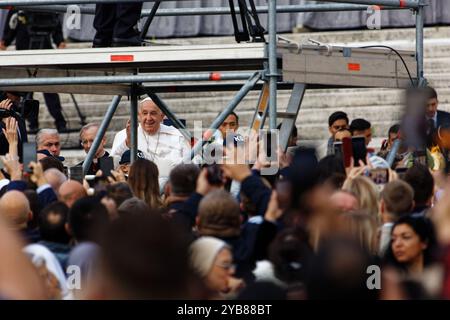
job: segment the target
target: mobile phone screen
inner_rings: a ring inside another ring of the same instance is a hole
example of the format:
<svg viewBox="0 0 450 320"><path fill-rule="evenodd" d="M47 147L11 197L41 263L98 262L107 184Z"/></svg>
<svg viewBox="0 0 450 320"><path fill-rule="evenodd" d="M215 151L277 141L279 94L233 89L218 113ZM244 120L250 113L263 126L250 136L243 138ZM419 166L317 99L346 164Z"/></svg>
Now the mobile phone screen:
<svg viewBox="0 0 450 320"><path fill-rule="evenodd" d="M113 158L111 157L102 157L104 158L99 158L100 171L101 170L103 174L103 176L109 177L107 176L111 176L111 170L114 170L114 165Z"/></svg>
<svg viewBox="0 0 450 320"><path fill-rule="evenodd" d="M77 181L81 183L83 183L83 170L82 166L74 166L70 168L70 179L73 180Z"/></svg>
<svg viewBox="0 0 450 320"><path fill-rule="evenodd" d="M370 177L373 182L378 185L383 185L388 183L389 177L389 173L388 169L371 169L369 175L370 173Z"/></svg>
<svg viewBox="0 0 450 320"><path fill-rule="evenodd" d="M29 174L32 170L29 167L30 162L37 162L37 150L36 143L34 142L26 142L22 144L23 148L23 165L24 171L28 172Z"/></svg>
<svg viewBox="0 0 450 320"><path fill-rule="evenodd" d="M342 151L343 155L344 165L346 168L351 166L351 159L353 156L353 152L352 139L349 137L344 137L342 143Z"/></svg>
<svg viewBox="0 0 450 320"><path fill-rule="evenodd" d="M352 140L352 147L353 152L354 166L357 167L359 166L359 161L362 160L366 165L367 148L366 150L365 138L363 137L353 137Z"/></svg>
<svg viewBox="0 0 450 320"><path fill-rule="evenodd" d="M334 151L334 155L337 157L342 157L343 152L342 151L342 144L343 146L342 142L338 141L336 143L335 141L333 145Z"/></svg>

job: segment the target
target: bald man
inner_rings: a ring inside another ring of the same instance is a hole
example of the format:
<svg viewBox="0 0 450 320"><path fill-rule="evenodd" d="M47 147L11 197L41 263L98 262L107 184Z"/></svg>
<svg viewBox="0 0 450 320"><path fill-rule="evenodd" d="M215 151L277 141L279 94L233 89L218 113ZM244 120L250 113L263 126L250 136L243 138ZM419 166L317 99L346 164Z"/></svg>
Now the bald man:
<svg viewBox="0 0 450 320"><path fill-rule="evenodd" d="M60 187L63 183L67 181L67 178L62 172L55 168L50 168L46 170L45 169L44 176L48 183L56 193L57 193Z"/></svg>
<svg viewBox="0 0 450 320"><path fill-rule="evenodd" d="M27 222L32 219L32 212L30 208L29 202L27 198L23 193L19 191L14 190L6 192L0 199L0 214L12 229L23 231L27 228Z"/></svg>
<svg viewBox="0 0 450 320"><path fill-rule="evenodd" d="M64 202L70 209L76 200L87 196L86 190L84 188L82 184L76 181L72 180L68 180L61 185L58 191L60 201Z"/></svg>
<svg viewBox="0 0 450 320"><path fill-rule="evenodd" d="M189 155L190 149L189 144L181 133L174 127L165 125L161 123L163 121L164 115L158 107L150 98L146 98L138 105L138 119L139 123L138 132L138 149L144 153L145 158L152 161L158 166L160 178L168 179L170 171L177 165L181 163L184 155ZM131 147L131 132L128 122L127 128L117 133L114 139L112 150L111 152L112 156L120 156Z"/></svg>

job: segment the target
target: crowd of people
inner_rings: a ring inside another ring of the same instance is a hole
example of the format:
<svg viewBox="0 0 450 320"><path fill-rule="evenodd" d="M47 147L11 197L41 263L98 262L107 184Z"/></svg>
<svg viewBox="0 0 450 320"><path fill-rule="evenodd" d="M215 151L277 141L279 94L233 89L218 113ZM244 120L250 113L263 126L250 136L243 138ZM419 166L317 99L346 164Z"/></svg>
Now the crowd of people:
<svg viewBox="0 0 450 320"><path fill-rule="evenodd" d="M450 298L450 184L445 166L438 166L432 159L447 159L444 135L446 115L439 111L435 89L426 88L423 109L424 136L430 137L424 162L408 144L403 124L392 126L380 150L371 149L372 125L365 119L349 119L344 111L331 114L328 123L330 138L319 148L295 147L291 153L278 150L278 173L270 176L260 174L269 164L263 146L253 137L244 140L244 151L256 142L258 155L251 163L227 161L221 164L205 165L184 162L184 156L190 145L176 128L162 124L164 115L150 98L141 101L138 110L138 157L131 163L130 126L117 133L110 154L106 149L106 139L102 140L91 165L80 179L67 170L61 151L61 141L57 129L41 129L36 136L37 161L23 166L17 122L12 118L1 119L2 133L8 145L5 154L1 156L0 196L0 296L4 299L293 299L411 299ZM335 145L352 137L364 137L368 158L346 166ZM227 142L227 132L239 129L239 115L232 113L208 142L222 145L228 159L243 145ZM80 130L80 142L85 152L89 153L100 126L91 122ZM102 172L99 163L113 155L121 160L111 172ZM11 102L7 100L0 102L0 108L9 109ZM296 129L288 146L295 146ZM396 152L394 163L387 161L392 152ZM371 173L385 170L386 176ZM403 141L396 149L396 141Z"/></svg>

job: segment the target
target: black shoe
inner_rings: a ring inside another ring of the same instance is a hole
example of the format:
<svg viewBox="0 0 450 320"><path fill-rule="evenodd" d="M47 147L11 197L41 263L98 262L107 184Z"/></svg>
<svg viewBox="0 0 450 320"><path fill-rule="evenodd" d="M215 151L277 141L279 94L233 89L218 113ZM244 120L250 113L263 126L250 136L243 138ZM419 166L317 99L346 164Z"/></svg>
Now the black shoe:
<svg viewBox="0 0 450 320"><path fill-rule="evenodd" d="M141 39L140 37L136 36L129 38L113 38L112 45L112 47L136 47L145 46L146 42Z"/></svg>
<svg viewBox="0 0 450 320"><path fill-rule="evenodd" d="M93 48L102 48L111 47L111 42L110 40L94 39L93 42Z"/></svg>

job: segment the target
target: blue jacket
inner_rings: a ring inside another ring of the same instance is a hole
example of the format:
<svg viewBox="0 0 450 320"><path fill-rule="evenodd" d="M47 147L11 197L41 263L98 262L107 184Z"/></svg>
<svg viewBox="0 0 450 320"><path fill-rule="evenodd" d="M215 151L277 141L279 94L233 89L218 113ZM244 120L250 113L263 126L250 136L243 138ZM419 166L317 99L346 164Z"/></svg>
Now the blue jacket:
<svg viewBox="0 0 450 320"><path fill-rule="evenodd" d="M57 197L55 193L49 184L47 184L40 187L36 190L37 192L39 204L41 208L44 208L49 204L53 202L57 201ZM24 181L15 180L10 182L7 187L7 191L15 190L20 191L25 191L27 187L27 183Z"/></svg>

